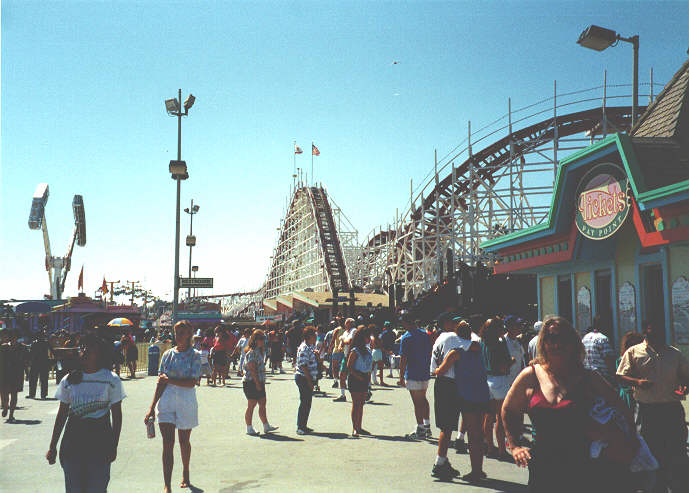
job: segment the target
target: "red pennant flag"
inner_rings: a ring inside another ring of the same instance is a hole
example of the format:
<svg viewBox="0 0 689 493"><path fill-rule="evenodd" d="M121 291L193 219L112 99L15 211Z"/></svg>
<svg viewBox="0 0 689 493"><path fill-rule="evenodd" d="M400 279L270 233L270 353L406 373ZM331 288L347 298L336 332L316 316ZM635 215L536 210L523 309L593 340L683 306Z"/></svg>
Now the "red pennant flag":
<svg viewBox="0 0 689 493"><path fill-rule="evenodd" d="M320 154L320 152L318 148L313 144L312 145L312 155L317 156L321 155Z"/></svg>
<svg viewBox="0 0 689 493"><path fill-rule="evenodd" d="M302 154L303 152L303 151L299 146L295 144L294 153L295 154Z"/></svg>
<svg viewBox="0 0 689 493"><path fill-rule="evenodd" d="M78 279L78 288L79 292L83 292L83 264Z"/></svg>
<svg viewBox="0 0 689 493"><path fill-rule="evenodd" d="M104 295L108 293L109 291L107 285L107 283L105 277L103 279L102 287L101 285L101 290Z"/></svg>

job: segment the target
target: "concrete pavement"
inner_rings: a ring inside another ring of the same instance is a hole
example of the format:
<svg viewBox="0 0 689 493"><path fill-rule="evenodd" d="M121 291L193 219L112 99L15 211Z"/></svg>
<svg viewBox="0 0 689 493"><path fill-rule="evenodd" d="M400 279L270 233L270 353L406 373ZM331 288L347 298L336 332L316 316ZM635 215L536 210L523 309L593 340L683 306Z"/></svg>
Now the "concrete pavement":
<svg viewBox="0 0 689 493"><path fill-rule="evenodd" d="M374 436L351 439L350 403L331 402L340 392L331 388L332 380L326 379L320 383L327 396L314 398L309 424L316 432L303 436L296 435L296 416L299 399L292 373L289 369L285 375L268 376L268 418L271 423L281 427L276 434L266 437L246 436L243 416L246 405L239 378L234 377L226 388L197 386L200 425L192 433L191 481L197 491L212 492L267 491L398 491L525 492L528 473L512 464L486 459L484 469L490 478L477 487L455 480L449 484L435 480L429 475L436 455L436 441L413 442L404 438L415 426L411 401L406 390L395 387L375 387L373 403L365 406L363 424ZM45 458L58 405L56 400L27 400L24 393L19 396L16 425L0 422L0 491L57 492L64 490L62 470L58 463L50 467ZM152 398L156 378L143 376L135 380L124 380L123 427L118 454L111 471L110 492L162 492L161 440L157 429L155 439L147 439L143 418ZM453 465L463 473L469 472L468 455L451 452L449 457ZM177 486L181 477L181 459L176 445L173 491L186 491ZM256 413L253 425L261 431L260 422ZM54 395L55 387L51 384L49 395ZM432 388L427 394L432 405ZM434 438L439 432L433 427Z"/></svg>

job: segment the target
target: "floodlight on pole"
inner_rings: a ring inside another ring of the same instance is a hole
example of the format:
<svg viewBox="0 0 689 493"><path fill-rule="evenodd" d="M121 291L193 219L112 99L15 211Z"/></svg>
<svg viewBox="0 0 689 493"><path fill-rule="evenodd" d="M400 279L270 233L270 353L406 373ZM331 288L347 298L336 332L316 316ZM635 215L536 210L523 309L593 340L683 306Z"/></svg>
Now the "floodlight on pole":
<svg viewBox="0 0 689 493"><path fill-rule="evenodd" d="M602 51L611 46L616 46L619 41L627 42L633 44L633 84L632 107L632 128L636 121L636 116L638 105L638 66L639 44L639 36L635 35L627 38L621 36L616 31L591 24L580 35L577 42L581 46L598 51Z"/></svg>
<svg viewBox="0 0 689 493"><path fill-rule="evenodd" d="M165 100L166 111L174 117L174 113L179 113L179 103L177 99L175 98L171 98L173 99L169 99Z"/></svg>
<svg viewBox="0 0 689 493"><path fill-rule="evenodd" d="M199 210L200 206L194 203L192 198L190 207L184 209L184 212L190 215L190 230L189 234L186 239L186 245L189 246L189 272L188 274L191 279L192 273L192 250L196 243L196 238L193 234L193 217ZM188 288L188 298L191 299L191 288Z"/></svg>
<svg viewBox="0 0 689 493"><path fill-rule="evenodd" d="M165 100L165 104L167 112L170 116L175 116L178 120L178 135L177 160L170 160L169 169L172 178L176 181L176 207L175 214L176 218L175 241L175 258L173 288L173 311L172 318L173 325L177 322L177 318L179 294L179 254L180 232L180 207L181 181L189 178L186 162L181 159L181 118L188 115L188 111L195 102L195 97L190 94L184 103L184 112L181 111L179 101L181 101L181 89L178 90L178 98L174 98Z"/></svg>
<svg viewBox="0 0 689 493"><path fill-rule="evenodd" d="M191 94L189 94L189 95L185 101L184 102L184 106L185 112L189 112L188 111L193 105L195 101L195 97Z"/></svg>

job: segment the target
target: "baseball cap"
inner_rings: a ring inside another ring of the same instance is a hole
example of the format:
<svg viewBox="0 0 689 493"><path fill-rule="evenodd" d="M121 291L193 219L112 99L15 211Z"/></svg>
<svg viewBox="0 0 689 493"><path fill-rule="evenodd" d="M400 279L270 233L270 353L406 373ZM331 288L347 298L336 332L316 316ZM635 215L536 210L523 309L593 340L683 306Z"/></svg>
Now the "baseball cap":
<svg viewBox="0 0 689 493"><path fill-rule="evenodd" d="M539 333L543 326L543 321L538 321L536 322L535 322L533 327L536 332L537 330Z"/></svg>

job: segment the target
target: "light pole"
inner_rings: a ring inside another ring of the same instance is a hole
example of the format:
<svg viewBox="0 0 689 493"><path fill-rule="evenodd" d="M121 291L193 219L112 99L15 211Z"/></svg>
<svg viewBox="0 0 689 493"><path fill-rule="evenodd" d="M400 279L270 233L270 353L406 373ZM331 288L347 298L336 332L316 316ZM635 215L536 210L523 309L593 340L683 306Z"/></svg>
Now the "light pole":
<svg viewBox="0 0 689 493"><path fill-rule="evenodd" d="M194 205L194 202L192 198L190 208L185 208L184 212L190 214L190 232L186 239L186 245L189 246L189 271L188 275L191 279L192 271L192 250L196 243L196 239L193 235L193 217L199 210L199 205ZM191 288L188 288L188 298L191 298Z"/></svg>
<svg viewBox="0 0 689 493"><path fill-rule="evenodd" d="M196 278L196 273L197 273L199 268L195 265L196 266L192 266L191 269L194 275L193 277ZM194 297L198 296L197 295L197 289L195 286L194 291Z"/></svg>
<svg viewBox="0 0 689 493"><path fill-rule="evenodd" d="M188 111L193 105L195 101L195 97L190 94L184 102L184 112L182 112L180 107L181 95L181 89L179 89L179 99L175 98L165 100L165 104L167 112L170 116L176 116L178 119L178 135L177 160L170 160L169 169L172 179L176 180L176 219L175 242L175 259L173 289L173 310L172 319L173 327L177 320L177 316L179 291L179 250L180 228L180 199L181 181L188 179L186 162L181 160L181 118L188 115Z"/></svg>
<svg viewBox="0 0 689 493"><path fill-rule="evenodd" d="M577 43L584 47L598 51L602 51L611 46L616 46L619 41L627 42L633 44L633 90L632 113L632 128L636 122L638 102L638 66L639 44L639 36L635 35L627 38L621 36L613 30L594 25L591 25L580 34Z"/></svg>

